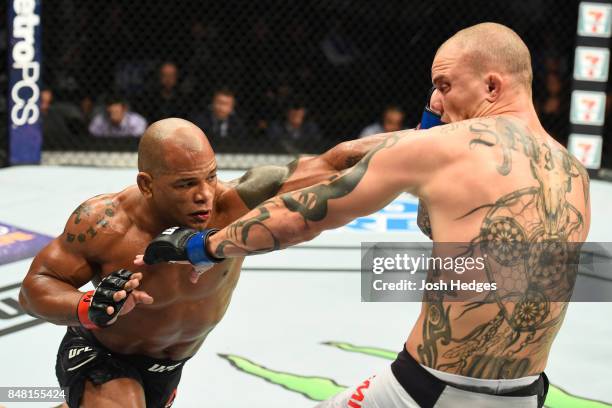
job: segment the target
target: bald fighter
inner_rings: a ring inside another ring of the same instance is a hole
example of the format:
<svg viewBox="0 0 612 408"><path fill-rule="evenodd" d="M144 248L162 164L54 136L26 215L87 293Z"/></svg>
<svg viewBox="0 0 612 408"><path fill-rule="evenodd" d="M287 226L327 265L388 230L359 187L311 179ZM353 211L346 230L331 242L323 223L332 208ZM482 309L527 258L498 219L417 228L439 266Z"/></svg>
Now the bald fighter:
<svg viewBox="0 0 612 408"><path fill-rule="evenodd" d="M427 206L420 223L434 240L434 253L446 243L459 243L488 257L483 271L469 270L483 282L500 284L501 291L490 290L486 297L471 302L457 300L458 290L433 290L426 292L420 314L399 355L387 370L320 405L324 407L542 407L548 386L544 371L555 335L561 327L575 278L575 246L585 241L590 226L589 181L585 168L546 132L537 117L532 100L532 70L529 49L515 32L500 24L484 23L459 31L438 49L430 72L441 101L444 125L425 130L397 132L373 149L356 166L314 186L277 196L261 205L242 218L217 232L211 231L194 259L203 267L225 259L276 250L314 238L323 230L335 228L384 207L403 191L416 195ZM429 271L428 281L447 283L460 275L437 267ZM161 253L159 242L153 241L146 250L144 261L157 260ZM175 241L176 249L160 257L179 261L185 246ZM503 287L504 277L513 285Z"/></svg>
<svg viewBox="0 0 612 408"><path fill-rule="evenodd" d="M184 277L195 269L189 265L160 265L139 268L133 273L132 259L156 236L168 228L176 225L199 230L224 227L275 194L314 184L355 163L382 139L375 137L341 144L320 156L299 159L286 166L265 166L252 169L239 179L229 182L218 181L215 155L203 132L192 123L179 119L167 119L152 124L142 137L139 147L137 184L117 193L100 195L84 202L71 214L63 232L36 256L23 282L20 294L20 305L30 314L55 324L69 326L57 354L56 372L60 385L68 388L69 407L163 407L172 404L184 364L201 346L206 337L224 315L239 277L242 259L229 259L219 263L194 285ZM78 290L90 281L97 289L84 293Z"/></svg>

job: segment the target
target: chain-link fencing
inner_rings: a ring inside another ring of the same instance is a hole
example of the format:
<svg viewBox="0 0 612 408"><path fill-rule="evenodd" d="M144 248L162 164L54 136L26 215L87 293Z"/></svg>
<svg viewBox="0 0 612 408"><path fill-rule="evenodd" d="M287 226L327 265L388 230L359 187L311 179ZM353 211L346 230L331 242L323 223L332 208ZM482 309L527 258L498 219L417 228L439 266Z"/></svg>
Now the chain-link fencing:
<svg viewBox="0 0 612 408"><path fill-rule="evenodd" d="M371 132L399 127L412 127L417 124L430 81L430 66L438 45L459 29L485 20L504 23L519 33L531 50L534 70L534 100L544 126L562 143L568 142L569 114L578 2L546 0L493 2L482 0L451 2L442 0L420 1L313 0L309 1L262 0L253 2L230 0L221 2L186 0L176 2L111 0L107 1L46 0L42 2L43 78L41 109L43 119L44 151L69 158L76 151L98 158L96 164L117 165L124 160L107 152L134 152L145 125L170 115L189 119L205 130L217 152L290 154L319 152L338 142ZM609 152L604 151L604 165L610 165Z"/></svg>

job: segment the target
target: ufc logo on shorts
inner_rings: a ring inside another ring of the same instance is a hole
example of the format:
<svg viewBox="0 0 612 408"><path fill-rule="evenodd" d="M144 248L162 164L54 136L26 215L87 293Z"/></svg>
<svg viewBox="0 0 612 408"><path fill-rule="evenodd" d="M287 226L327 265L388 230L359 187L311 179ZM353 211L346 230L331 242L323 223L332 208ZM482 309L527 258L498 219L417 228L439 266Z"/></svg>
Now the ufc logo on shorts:
<svg viewBox="0 0 612 408"><path fill-rule="evenodd" d="M169 366L159 365L160 364L155 364L149 368L148 369L147 371L151 372L160 373L165 372L172 371L178 367L182 363L177 363L177 364Z"/></svg>
<svg viewBox="0 0 612 408"><path fill-rule="evenodd" d="M357 387L355 392L351 395L350 399L347 404L347 408L360 408L363 406L360 404L364 399L365 395L364 394L364 390L368 389L370 385L370 380L375 377L371 377L363 382L362 384Z"/></svg>
<svg viewBox="0 0 612 408"><path fill-rule="evenodd" d="M68 358L71 359L77 356L83 352L93 351L92 350L89 346L85 346L87 347L76 348L70 349L69 352Z"/></svg>
<svg viewBox="0 0 612 408"><path fill-rule="evenodd" d="M171 235L180 227L172 227L167 229L162 232L162 235Z"/></svg>

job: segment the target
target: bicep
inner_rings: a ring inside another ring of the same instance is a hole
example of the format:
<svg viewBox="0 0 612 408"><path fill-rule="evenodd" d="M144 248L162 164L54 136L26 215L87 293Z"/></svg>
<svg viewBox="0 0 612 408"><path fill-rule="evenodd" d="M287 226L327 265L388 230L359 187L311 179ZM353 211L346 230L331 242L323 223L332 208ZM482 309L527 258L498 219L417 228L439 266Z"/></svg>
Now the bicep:
<svg viewBox="0 0 612 408"><path fill-rule="evenodd" d="M36 282L41 278L50 278L60 281L77 288L82 286L94 277L94 264L90 261L91 257L90 253L91 245L87 238L91 238L97 235L96 228L98 223L104 229L108 224L108 220L100 215L103 211L107 217L114 213L115 205L113 201L103 196L98 196L79 205L73 212L66 224L63 233L48 244L44 249L40 251L34 259L24 283Z"/></svg>
<svg viewBox="0 0 612 408"><path fill-rule="evenodd" d="M249 170L239 179L230 183L234 188L241 201L245 204L248 209L253 209L263 202L279 194L309 186L325 180L337 171L318 157L305 157L297 159L288 164L283 166L269 165L257 167Z"/></svg>
<svg viewBox="0 0 612 408"><path fill-rule="evenodd" d="M369 152L360 162L350 169L336 175L332 180L295 192L283 195L280 199L290 211L299 212L307 222L311 222L314 228L318 230L330 229L345 224L355 218L375 212L385 206L403 191L415 191L425 178L424 168L412 157L418 152L419 146L412 154L408 147L414 143L398 135L387 139Z"/></svg>
<svg viewBox="0 0 612 408"><path fill-rule="evenodd" d="M67 238L62 234L46 246L34 259L27 276L26 281L30 279L36 279L42 277L49 277L66 283L75 288L79 288L91 280L95 274L93 265L86 259L85 255L74 249L69 247L70 243L62 241Z"/></svg>
<svg viewBox="0 0 612 408"><path fill-rule="evenodd" d="M370 214L383 208L404 191L413 191L418 188L422 180L416 169L410 169L411 155L406 153L404 139L390 139L374 150L372 156L368 155L354 167L357 171L353 172L351 168L347 173L353 180L355 187L347 194L335 200L331 200L329 204L329 217L326 222L331 224L331 228L346 224L356 218Z"/></svg>
<svg viewBox="0 0 612 408"><path fill-rule="evenodd" d="M283 182L279 189L278 193L283 193L297 190L323 182L330 181L341 171L355 166L366 154L389 138L390 134L379 134L364 139L360 139L343 142L335 146L321 155L308 157L302 157L295 162L295 168Z"/></svg>
<svg viewBox="0 0 612 408"><path fill-rule="evenodd" d="M261 166L248 170L240 179L232 181L228 184L234 187L236 192L248 209L252 209L267 200L277 195L315 185L328 180L342 170L352 167L362 159L366 154L389 138L389 134L380 134L363 139L359 139L340 143L321 155L315 156L301 157L284 166L272 165Z"/></svg>

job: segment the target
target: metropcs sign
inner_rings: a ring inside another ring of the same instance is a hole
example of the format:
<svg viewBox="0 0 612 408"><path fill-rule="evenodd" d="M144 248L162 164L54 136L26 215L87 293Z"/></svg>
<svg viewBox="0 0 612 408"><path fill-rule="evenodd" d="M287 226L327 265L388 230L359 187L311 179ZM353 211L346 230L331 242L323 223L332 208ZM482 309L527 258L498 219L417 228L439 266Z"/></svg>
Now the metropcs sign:
<svg viewBox="0 0 612 408"><path fill-rule="evenodd" d="M38 103L40 93L38 82L40 75L40 64L35 59L36 55L35 40L35 29L40 23L40 17L35 13L36 1L32 0L13 0L13 6L15 13L12 24L12 38L15 42L12 48L12 69L20 72L18 80L12 85L10 93L13 106L11 110L11 120L13 125L35 124L40 115Z"/></svg>
<svg viewBox="0 0 612 408"><path fill-rule="evenodd" d="M8 29L8 82L9 140L9 164L38 164L41 158L42 138L41 117L39 105L40 99L41 64L42 58L41 35L41 0L9 0L7 5Z"/></svg>

